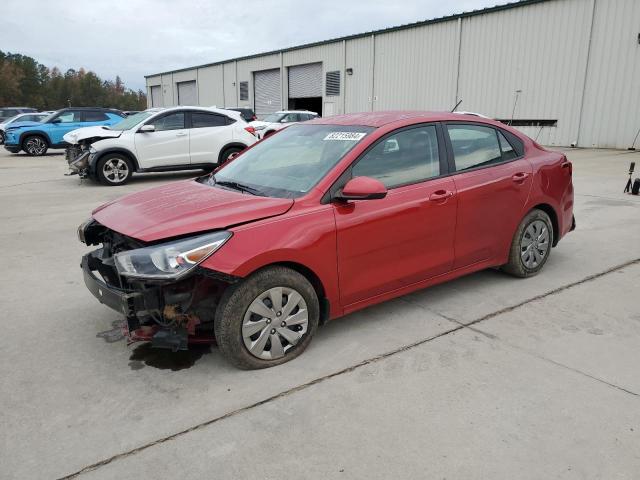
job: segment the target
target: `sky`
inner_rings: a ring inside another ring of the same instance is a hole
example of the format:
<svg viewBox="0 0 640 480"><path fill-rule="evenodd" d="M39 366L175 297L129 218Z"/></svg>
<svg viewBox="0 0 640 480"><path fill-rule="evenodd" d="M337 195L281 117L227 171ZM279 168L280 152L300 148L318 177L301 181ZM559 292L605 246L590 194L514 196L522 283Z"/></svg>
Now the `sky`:
<svg viewBox="0 0 640 480"><path fill-rule="evenodd" d="M29 55L48 67L58 66L63 72L70 68L92 70L104 79L113 79L119 74L128 88L144 89L146 75L319 41L506 3L508 0L400 0L386 1L364 0L261 0L226 0L3 0L0 21L0 50Z"/></svg>

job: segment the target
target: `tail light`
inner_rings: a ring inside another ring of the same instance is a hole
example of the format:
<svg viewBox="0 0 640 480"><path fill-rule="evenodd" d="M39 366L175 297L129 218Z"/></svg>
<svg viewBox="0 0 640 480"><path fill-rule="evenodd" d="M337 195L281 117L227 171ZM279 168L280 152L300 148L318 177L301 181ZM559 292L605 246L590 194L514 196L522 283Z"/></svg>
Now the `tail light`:
<svg viewBox="0 0 640 480"><path fill-rule="evenodd" d="M245 130L255 136L256 136L255 130L254 127L250 126L248 126L244 128Z"/></svg>

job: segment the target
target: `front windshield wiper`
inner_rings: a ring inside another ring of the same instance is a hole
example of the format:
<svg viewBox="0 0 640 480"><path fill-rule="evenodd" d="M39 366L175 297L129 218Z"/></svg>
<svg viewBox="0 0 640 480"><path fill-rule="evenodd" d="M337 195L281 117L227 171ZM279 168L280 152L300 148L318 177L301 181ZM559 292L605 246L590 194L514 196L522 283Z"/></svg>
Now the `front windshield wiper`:
<svg viewBox="0 0 640 480"><path fill-rule="evenodd" d="M209 183L214 185L218 185L240 191L259 196L263 196L261 191L252 187L233 181L220 181L216 179L212 176ZM213 182L210 181L213 180Z"/></svg>

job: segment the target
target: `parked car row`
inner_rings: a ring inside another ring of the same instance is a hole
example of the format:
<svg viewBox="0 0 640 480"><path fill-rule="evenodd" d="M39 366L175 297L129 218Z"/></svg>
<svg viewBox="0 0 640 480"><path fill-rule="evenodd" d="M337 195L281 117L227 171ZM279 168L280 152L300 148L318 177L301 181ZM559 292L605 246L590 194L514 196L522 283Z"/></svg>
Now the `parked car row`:
<svg viewBox="0 0 640 480"><path fill-rule="evenodd" d="M78 230L79 240L98 249L84 255L81 262L86 286L99 302L124 315L127 334L132 341L151 341L152 347L187 350L191 341L216 341L222 354L237 367L248 369L271 367L292 360L304 351L321 323L422 288L483 269L497 267L519 278L535 275L544 267L554 246L574 227L572 165L562 153L548 151L520 132L497 121L471 115L421 112L371 112L318 119L289 127L256 144L210 174L137 192L98 207ZM104 129L114 137L93 142L93 155L107 160L112 141L127 143L140 157L137 142L149 142L148 135L167 133L160 125L175 125L172 134L183 133L185 145L198 135L204 117L217 115L220 122L230 114L189 107L153 112L122 132ZM166 151L162 139L149 146L152 152ZM219 128L233 129L240 120Z"/></svg>
<svg viewBox="0 0 640 480"><path fill-rule="evenodd" d="M111 125L77 129L64 135L64 141L70 145L66 153L71 171L83 177L98 181L106 185L121 185L126 183L134 173L203 169L210 170L257 141L252 129L243 119L239 111L202 107L174 107L163 109L151 109L138 113Z"/></svg>

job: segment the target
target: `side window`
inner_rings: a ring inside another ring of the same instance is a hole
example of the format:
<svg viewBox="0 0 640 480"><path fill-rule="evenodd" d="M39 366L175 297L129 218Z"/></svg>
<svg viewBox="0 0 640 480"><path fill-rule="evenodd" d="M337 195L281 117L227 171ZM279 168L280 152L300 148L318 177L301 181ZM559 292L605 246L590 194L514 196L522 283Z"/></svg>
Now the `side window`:
<svg viewBox="0 0 640 480"><path fill-rule="evenodd" d="M297 114L287 114L283 119L281 123L289 123L297 121Z"/></svg>
<svg viewBox="0 0 640 480"><path fill-rule="evenodd" d="M69 123L80 122L81 120L81 112L77 111L69 111L63 113L56 118L59 120L59 123Z"/></svg>
<svg viewBox="0 0 640 480"><path fill-rule="evenodd" d="M105 113L104 112L94 111L86 111L84 117L84 121L89 122L94 122L105 121L109 119Z"/></svg>
<svg viewBox="0 0 640 480"><path fill-rule="evenodd" d="M152 122L155 127L155 131L159 131L176 130L185 128L185 124L184 119L185 115L184 112L176 112L157 119Z"/></svg>
<svg viewBox="0 0 640 480"><path fill-rule="evenodd" d="M514 148L505 137L502 132L498 131L498 135L503 158L506 162L507 161L517 158L519 155Z"/></svg>
<svg viewBox="0 0 640 480"><path fill-rule="evenodd" d="M454 124L447 127L453 150L454 158L456 166L456 171L460 171L501 162L502 156L496 132L493 128L474 125L466 125Z"/></svg>
<svg viewBox="0 0 640 480"><path fill-rule="evenodd" d="M440 175L440 166L436 127L432 125L405 130L387 137L379 142L360 159L352 169L352 177L366 176L380 180L388 188L423 181Z"/></svg>
<svg viewBox="0 0 640 480"><path fill-rule="evenodd" d="M227 125L227 120L225 116L207 113L195 112L191 113L192 124L192 128L202 128L222 126Z"/></svg>

